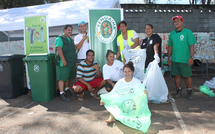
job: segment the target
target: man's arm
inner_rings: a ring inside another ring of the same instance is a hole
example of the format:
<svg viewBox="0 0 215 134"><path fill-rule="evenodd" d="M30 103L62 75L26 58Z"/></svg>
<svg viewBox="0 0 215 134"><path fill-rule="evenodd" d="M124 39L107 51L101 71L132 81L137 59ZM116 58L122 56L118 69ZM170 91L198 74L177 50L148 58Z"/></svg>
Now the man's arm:
<svg viewBox="0 0 215 134"><path fill-rule="evenodd" d="M131 47L132 49L136 48L139 44L139 37L138 37L134 39L134 43L135 42Z"/></svg>
<svg viewBox="0 0 215 134"><path fill-rule="evenodd" d="M86 40L88 36L84 35L83 36L80 42L76 44L75 45L76 49L78 50L82 47L85 40L85 38Z"/></svg>
<svg viewBox="0 0 215 134"><path fill-rule="evenodd" d="M172 46L168 46L168 64L170 67L171 63L171 59L170 58L172 54Z"/></svg>
<svg viewBox="0 0 215 134"><path fill-rule="evenodd" d="M101 72L99 67L99 63L98 63L94 65L93 64L93 68L95 68L97 72L97 77L102 77L102 72Z"/></svg>
<svg viewBox="0 0 215 134"><path fill-rule="evenodd" d="M194 44L190 46L190 56L191 56L188 61L188 66L189 66L193 65L194 61L193 63L193 58L190 58L194 56Z"/></svg>
<svg viewBox="0 0 215 134"><path fill-rule="evenodd" d="M65 65L66 67L67 63L63 54L63 51L61 47L57 47L57 50L58 54L62 60L63 64L64 67Z"/></svg>
<svg viewBox="0 0 215 134"><path fill-rule="evenodd" d="M121 55L120 50L120 46L118 46L118 50L116 55L116 59L118 59L120 56Z"/></svg>

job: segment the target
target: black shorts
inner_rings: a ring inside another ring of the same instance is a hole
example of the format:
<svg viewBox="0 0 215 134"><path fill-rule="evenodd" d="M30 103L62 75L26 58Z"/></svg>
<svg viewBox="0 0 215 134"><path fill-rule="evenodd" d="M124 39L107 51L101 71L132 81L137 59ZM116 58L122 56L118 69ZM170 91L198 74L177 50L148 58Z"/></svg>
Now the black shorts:
<svg viewBox="0 0 215 134"><path fill-rule="evenodd" d="M110 88L112 90L113 89L112 85L111 85L107 82L106 81L105 88ZM117 81L111 81L115 84L116 84Z"/></svg>

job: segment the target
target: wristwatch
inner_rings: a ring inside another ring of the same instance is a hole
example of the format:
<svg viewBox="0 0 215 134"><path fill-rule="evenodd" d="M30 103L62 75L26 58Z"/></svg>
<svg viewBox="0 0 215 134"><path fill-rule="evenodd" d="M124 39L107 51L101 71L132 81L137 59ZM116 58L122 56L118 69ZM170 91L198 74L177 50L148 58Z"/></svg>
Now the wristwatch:
<svg viewBox="0 0 215 134"><path fill-rule="evenodd" d="M194 59L194 56L190 56L190 58Z"/></svg>

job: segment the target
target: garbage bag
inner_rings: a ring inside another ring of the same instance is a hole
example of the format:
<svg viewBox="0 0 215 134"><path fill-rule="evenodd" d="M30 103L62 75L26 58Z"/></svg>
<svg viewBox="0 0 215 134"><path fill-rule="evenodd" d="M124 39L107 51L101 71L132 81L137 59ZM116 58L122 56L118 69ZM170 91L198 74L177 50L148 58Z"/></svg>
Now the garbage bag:
<svg viewBox="0 0 215 134"><path fill-rule="evenodd" d="M144 77L143 83L146 87L146 89L148 93L148 100L152 102L153 103L157 104L162 103L166 101L167 101L168 91L168 89L164 78L162 74L162 72L159 66L158 67L158 63L154 60L148 66L145 78Z"/></svg>
<svg viewBox="0 0 215 134"><path fill-rule="evenodd" d="M132 61L134 65L135 70L134 71L133 75L136 79L137 78L142 81L144 78L144 74L145 76L144 71L145 65L146 53L145 49L127 49L129 50L124 49L122 52L126 61L127 64L130 61Z"/></svg>
<svg viewBox="0 0 215 134"><path fill-rule="evenodd" d="M145 133L148 129L150 125L151 121L151 113L148 107L147 96L144 92L145 89L143 84L141 84L133 88L129 87L115 90L107 94L105 94L101 95L101 99L105 104L105 108L118 120L125 125L130 127L136 129L140 130Z"/></svg>
<svg viewBox="0 0 215 134"><path fill-rule="evenodd" d="M207 81L203 84L209 87L210 88L211 88L215 89L215 77L212 77L214 78L209 81Z"/></svg>
<svg viewBox="0 0 215 134"><path fill-rule="evenodd" d="M206 94L207 95L209 95L211 97L215 97L214 92L213 94L213 90L209 90L211 89L207 86L205 85L203 85L199 87L199 91Z"/></svg>

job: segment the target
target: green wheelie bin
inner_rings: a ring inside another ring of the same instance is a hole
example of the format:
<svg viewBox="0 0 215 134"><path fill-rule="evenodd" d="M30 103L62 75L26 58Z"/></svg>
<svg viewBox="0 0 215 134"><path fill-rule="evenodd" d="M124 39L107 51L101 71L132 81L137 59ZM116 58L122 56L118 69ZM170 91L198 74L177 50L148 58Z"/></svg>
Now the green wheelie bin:
<svg viewBox="0 0 215 134"><path fill-rule="evenodd" d="M25 94L26 87L25 89L24 86L24 64L22 60L25 56L26 55L16 54L2 54L4 55L0 55L0 97L4 99L8 99L15 98L24 94Z"/></svg>
<svg viewBox="0 0 215 134"><path fill-rule="evenodd" d="M31 54L27 56L23 59L27 64L28 71L30 82L29 81L31 88L32 100L36 102L48 102L52 100L56 97L56 81L55 62L55 55L52 53L45 53L41 54Z"/></svg>

